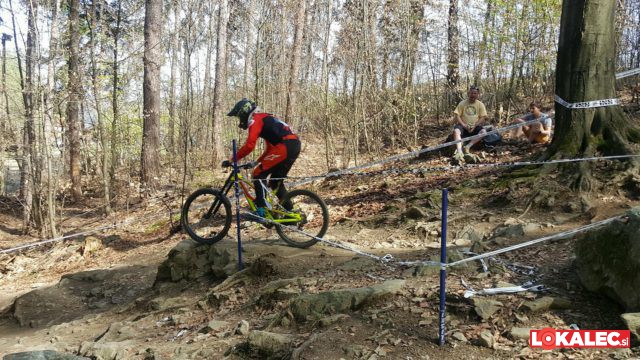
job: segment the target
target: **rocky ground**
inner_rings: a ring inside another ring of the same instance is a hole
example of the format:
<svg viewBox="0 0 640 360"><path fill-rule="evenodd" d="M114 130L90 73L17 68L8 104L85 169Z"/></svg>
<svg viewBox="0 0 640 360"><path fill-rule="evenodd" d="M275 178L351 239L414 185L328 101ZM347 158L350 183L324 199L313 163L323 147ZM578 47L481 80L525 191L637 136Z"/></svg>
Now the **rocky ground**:
<svg viewBox="0 0 640 360"><path fill-rule="evenodd" d="M527 345L528 330L544 328L624 329L623 309L610 299L582 288L575 270L574 239L548 242L503 255L451 269L447 279L447 345L437 346L439 268L427 266L407 267L384 263L320 244L304 250L286 247L275 232L253 225L243 231L245 270L237 272L236 241L229 237L212 247L198 246L181 233L173 233L166 209L179 206L170 199L137 204L126 214L127 226L40 248L0 256L0 355L49 350L75 358L118 359L260 359L264 358L325 359L537 359L630 358L640 356L638 348L619 350L536 350ZM438 260L440 229L440 188L450 188L448 233L450 262L467 256L466 251L482 253L618 215L639 204L636 178L610 176L611 167L603 164L598 168L600 187L590 194L576 195L551 173L543 179L510 178L506 169L480 168L461 171L420 171L348 176L309 185L328 202L332 222L327 237L377 255L391 254L397 260ZM530 158L543 149L511 143L486 152L486 163ZM7 248L26 241L16 230L19 224L10 205L1 211L0 247ZM545 286L545 291L464 298L465 291L524 284L528 282ZM112 220L89 215L75 219L71 227L87 229L109 224ZM401 163L404 170L446 165L445 158L435 157ZM54 358L52 353L41 352L41 358Z"/></svg>

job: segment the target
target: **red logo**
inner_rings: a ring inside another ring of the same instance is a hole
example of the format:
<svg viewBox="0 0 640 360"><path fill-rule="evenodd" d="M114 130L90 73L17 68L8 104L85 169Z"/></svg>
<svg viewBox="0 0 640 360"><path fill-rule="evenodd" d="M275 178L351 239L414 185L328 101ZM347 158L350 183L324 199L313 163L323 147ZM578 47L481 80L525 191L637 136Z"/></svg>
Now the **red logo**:
<svg viewBox="0 0 640 360"><path fill-rule="evenodd" d="M541 348L547 350L558 348L630 348L630 330L560 330L549 328L539 330L531 330L530 333L529 345L533 348Z"/></svg>

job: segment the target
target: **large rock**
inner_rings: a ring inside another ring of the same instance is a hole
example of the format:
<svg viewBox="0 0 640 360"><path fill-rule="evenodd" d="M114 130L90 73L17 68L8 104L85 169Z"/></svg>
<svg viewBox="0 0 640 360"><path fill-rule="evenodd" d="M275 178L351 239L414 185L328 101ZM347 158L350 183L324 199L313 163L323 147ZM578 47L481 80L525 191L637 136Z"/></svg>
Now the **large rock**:
<svg viewBox="0 0 640 360"><path fill-rule="evenodd" d="M129 266L105 270L93 270L64 275L57 285L36 289L19 297L14 301L13 316L22 326L36 327L53 325L71 321L91 312L102 311L112 306L129 303L149 289L155 275L155 269L151 267L137 266Z"/></svg>
<svg viewBox="0 0 640 360"><path fill-rule="evenodd" d="M407 209L403 214L404 217L409 219L413 219L415 220L423 218L427 216L427 215L426 211L422 208L416 206L412 206Z"/></svg>
<svg viewBox="0 0 640 360"><path fill-rule="evenodd" d="M295 339L292 335L274 333L265 331L254 330L249 334L247 343L251 349L263 358L269 358L273 359L288 358L288 356L292 351L292 346Z"/></svg>
<svg viewBox="0 0 640 360"><path fill-rule="evenodd" d="M184 240L174 247L169 253L166 260L158 267L156 282L168 281L177 282L184 279L189 280L210 276L212 276L218 279L223 279L237 271L236 260L236 256L231 254L226 250L222 250L214 246L199 244L191 240Z"/></svg>
<svg viewBox="0 0 640 360"><path fill-rule="evenodd" d="M405 280L388 280L381 284L369 287L349 289L334 290L313 294L308 294L302 295L292 300L290 304L290 308L291 312L296 319L300 321L305 321L308 317L317 318L327 315L346 312L360 308L367 302L389 295L398 293L405 284Z"/></svg>
<svg viewBox="0 0 640 360"><path fill-rule="evenodd" d="M487 320L501 308L504 305L500 302L495 300L478 297L473 298L473 303L475 312L484 320Z"/></svg>
<svg viewBox="0 0 640 360"><path fill-rule="evenodd" d="M294 297L298 296L301 292L300 288L293 286L290 289L289 286L294 285L300 283L305 279L299 278L292 278L290 279L281 279L272 281L267 284L260 290L260 294L258 298L258 302L263 303L267 303L272 301L287 300Z"/></svg>
<svg viewBox="0 0 640 360"><path fill-rule="evenodd" d="M456 237L456 238L461 239L466 239L470 241L472 243L478 241L482 241L484 236L484 235L473 226L469 225L464 227L461 231L459 231Z"/></svg>
<svg viewBox="0 0 640 360"><path fill-rule="evenodd" d="M530 331L533 329L529 328L513 327L509 332L510 337L515 340L521 339L528 340L530 337Z"/></svg>
<svg viewBox="0 0 640 360"><path fill-rule="evenodd" d="M128 350L134 348L134 343L130 341L126 341L124 342L107 342L103 343L91 342L83 342L80 347L79 352L81 355L94 358L96 360L110 360L123 359L127 358Z"/></svg>
<svg viewBox="0 0 640 360"><path fill-rule="evenodd" d="M92 236L85 237L85 239L81 248L82 255L85 257L88 257L96 254L104 248L102 240L96 237Z"/></svg>
<svg viewBox="0 0 640 360"><path fill-rule="evenodd" d="M621 304L629 311L635 311L640 310L640 253L640 208L636 207L626 213L627 220L618 220L587 234L576 244L576 264L579 277L582 283L588 290L606 294Z"/></svg>
<svg viewBox="0 0 640 360"><path fill-rule="evenodd" d="M88 360L91 358L77 356L69 354L60 353L52 350L45 350L43 351L33 351L25 352L10 354L5 355L2 359L5 360Z"/></svg>
<svg viewBox="0 0 640 360"><path fill-rule="evenodd" d="M621 315L622 318L625 323L629 329L631 333L635 336L637 340L640 340L640 313L626 313Z"/></svg>

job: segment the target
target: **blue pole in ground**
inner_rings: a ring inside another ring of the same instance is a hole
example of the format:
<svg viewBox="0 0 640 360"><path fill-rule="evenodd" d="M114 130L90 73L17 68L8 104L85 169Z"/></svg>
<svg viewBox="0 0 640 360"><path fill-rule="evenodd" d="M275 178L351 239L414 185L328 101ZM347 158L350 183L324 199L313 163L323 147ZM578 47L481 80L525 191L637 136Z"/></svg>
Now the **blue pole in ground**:
<svg viewBox="0 0 640 360"><path fill-rule="evenodd" d="M447 218L448 196L448 191L446 188L442 190L442 212L441 235L441 255L440 286L439 322L439 345L441 346L445 344L445 329L446 307L446 269L445 265L447 261L446 248Z"/></svg>
<svg viewBox="0 0 640 360"><path fill-rule="evenodd" d="M238 267L239 271L243 270L242 251L241 234L240 221L241 217L240 210L240 204L239 200L240 196L239 189L239 180L238 175L239 171L237 159L237 144L235 138L232 143L233 143L233 162L234 180L235 194L236 216L237 239L238 253Z"/></svg>

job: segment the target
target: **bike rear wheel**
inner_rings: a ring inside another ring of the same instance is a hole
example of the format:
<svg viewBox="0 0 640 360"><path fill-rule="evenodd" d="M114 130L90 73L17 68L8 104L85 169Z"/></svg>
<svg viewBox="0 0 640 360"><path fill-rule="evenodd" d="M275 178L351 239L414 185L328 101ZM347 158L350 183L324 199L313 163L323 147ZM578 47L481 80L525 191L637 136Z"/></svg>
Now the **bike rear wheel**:
<svg viewBox="0 0 640 360"><path fill-rule="evenodd" d="M181 223L183 228L188 233L191 238L200 243L211 245L223 239L228 232L231 225L232 218L231 205L229 199L218 190L207 188L198 189L188 197L182 209Z"/></svg>
<svg viewBox="0 0 640 360"><path fill-rule="evenodd" d="M297 189L287 193L281 201L281 205L290 202L293 208L288 212L301 216L302 220L297 222L277 224L275 226L277 232L284 242L292 246L300 248L307 248L320 241L315 238L322 238L325 234L329 225L329 213L326 205L322 199L316 194L308 190L301 189ZM285 220L290 217L285 215L278 220L281 221Z"/></svg>

